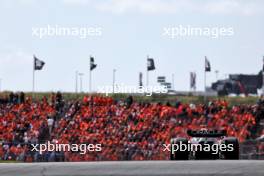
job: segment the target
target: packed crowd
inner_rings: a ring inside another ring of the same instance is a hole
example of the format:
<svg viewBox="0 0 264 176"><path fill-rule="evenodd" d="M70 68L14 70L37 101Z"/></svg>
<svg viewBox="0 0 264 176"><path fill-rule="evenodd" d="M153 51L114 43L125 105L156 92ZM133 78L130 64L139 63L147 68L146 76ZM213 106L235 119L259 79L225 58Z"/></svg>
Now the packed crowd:
<svg viewBox="0 0 264 176"><path fill-rule="evenodd" d="M187 138L186 129L198 129L205 124L208 128L217 129L223 129L227 130L228 135L237 137L240 142L257 137L258 125L260 118L264 116L260 110L261 104L252 105L242 105L230 107L226 101L217 101L211 102L207 105L201 104L184 104L177 102L173 105L167 103L166 105L159 103L152 104L146 103L134 102L133 97L129 97L125 100L115 100L109 97L102 97L96 96L92 97L86 96L80 101L65 101L60 93L50 95L51 98L43 97L41 101L33 102L30 97L25 97L24 93L19 96L10 95L9 101L1 101L0 106L0 159L5 160L14 160L30 162L39 161L87 161L110 160L162 160L168 158L168 153L163 151L163 144L168 144L171 138L179 136ZM65 152L48 152L40 153L32 150L30 144L34 144L47 143L48 140L52 143L71 144L102 144L102 151L98 152L89 152L83 155L78 152L69 151Z"/></svg>

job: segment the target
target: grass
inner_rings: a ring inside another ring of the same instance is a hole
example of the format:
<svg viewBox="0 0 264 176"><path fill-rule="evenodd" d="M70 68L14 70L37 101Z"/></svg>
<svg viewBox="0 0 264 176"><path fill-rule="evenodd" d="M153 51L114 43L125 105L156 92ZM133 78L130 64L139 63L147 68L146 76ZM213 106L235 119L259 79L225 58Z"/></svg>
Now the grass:
<svg viewBox="0 0 264 176"><path fill-rule="evenodd" d="M22 162L10 160L0 160L0 164L3 163L20 163Z"/></svg>
<svg viewBox="0 0 264 176"><path fill-rule="evenodd" d="M141 102L149 102L158 103L156 102L166 103L168 102L174 105L176 101L179 101L183 103L192 103L199 104L204 103L204 97L202 96L190 96L192 95L186 96L166 95L159 94L155 94L151 96L147 96L137 94L133 95L134 99L135 100ZM207 97L207 101L218 100L224 100L228 101L230 105L250 104L251 105L256 103L258 99L258 97L250 97L224 97L210 96L212 97ZM79 94L73 93L69 93L65 92L64 94L63 92L63 97L67 100L81 100L84 96L89 94L83 93L77 93ZM37 92L39 93L35 93L33 97L34 97L35 100L39 100L44 96L45 96L50 99L51 93L52 92ZM128 98L128 94L109 94L109 96L114 98L118 100L122 99L124 100L127 96ZM8 97L9 93L10 92L1 92L0 97ZM25 96L31 96L33 95L31 92L27 92ZM102 95L100 96L106 96L104 95L100 94ZM95 94L93 95L97 95L99 94Z"/></svg>

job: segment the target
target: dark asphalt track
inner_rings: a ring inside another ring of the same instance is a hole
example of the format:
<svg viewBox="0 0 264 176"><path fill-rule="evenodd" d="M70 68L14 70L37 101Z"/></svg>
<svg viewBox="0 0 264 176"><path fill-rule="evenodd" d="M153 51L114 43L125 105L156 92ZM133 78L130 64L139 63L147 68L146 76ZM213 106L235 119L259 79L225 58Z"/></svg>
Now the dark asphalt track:
<svg viewBox="0 0 264 176"><path fill-rule="evenodd" d="M135 161L125 162L89 162L67 163L36 163L28 164L30 163L8 164L0 164L0 176L175 176L185 176L189 175L196 176L204 176L208 175L213 176L260 176L264 176L264 161L249 161L243 160L245 161L174 161L147 161L139 162Z"/></svg>

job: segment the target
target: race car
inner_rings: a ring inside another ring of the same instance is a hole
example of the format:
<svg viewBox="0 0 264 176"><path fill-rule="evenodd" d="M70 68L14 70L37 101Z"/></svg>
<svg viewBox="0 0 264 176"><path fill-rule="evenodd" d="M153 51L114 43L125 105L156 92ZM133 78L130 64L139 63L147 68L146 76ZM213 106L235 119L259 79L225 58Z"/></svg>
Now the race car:
<svg viewBox="0 0 264 176"><path fill-rule="evenodd" d="M202 130L188 130L187 133L190 138L175 138L171 139L171 143L170 145L171 149L170 154L170 160L198 160L213 159L238 160L239 158L239 142L237 138L233 137L227 137L227 132L224 130L209 130L205 128L200 129Z"/></svg>

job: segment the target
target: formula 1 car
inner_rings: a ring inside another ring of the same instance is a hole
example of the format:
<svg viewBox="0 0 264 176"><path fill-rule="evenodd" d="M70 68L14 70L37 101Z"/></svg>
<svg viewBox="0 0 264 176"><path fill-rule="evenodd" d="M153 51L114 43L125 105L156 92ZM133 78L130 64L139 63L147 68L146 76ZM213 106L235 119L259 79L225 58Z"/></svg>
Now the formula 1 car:
<svg viewBox="0 0 264 176"><path fill-rule="evenodd" d="M170 154L170 159L173 160L192 160L190 159L198 160L213 159L238 160L239 158L239 143L237 138L233 137L226 137L228 133L224 130L209 130L205 128L197 131L193 130L188 130L187 133L190 137L189 139L185 138L177 138L171 139L171 143L170 145L171 149Z"/></svg>

